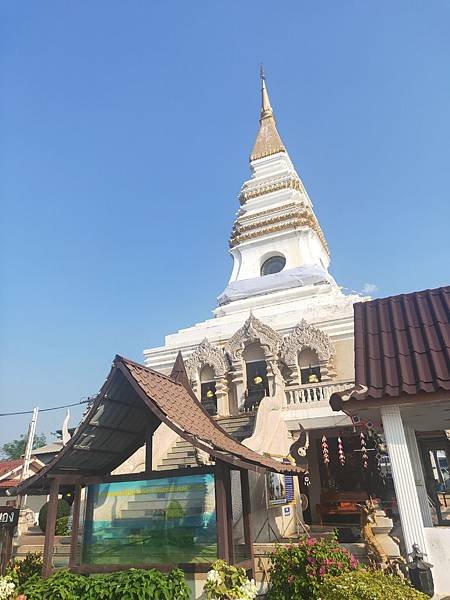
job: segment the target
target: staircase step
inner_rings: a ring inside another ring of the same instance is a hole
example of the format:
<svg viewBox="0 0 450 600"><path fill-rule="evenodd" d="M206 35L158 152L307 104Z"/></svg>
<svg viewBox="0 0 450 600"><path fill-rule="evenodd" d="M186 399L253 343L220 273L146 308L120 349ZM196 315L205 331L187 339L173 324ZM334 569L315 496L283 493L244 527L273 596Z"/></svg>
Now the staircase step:
<svg viewBox="0 0 450 600"><path fill-rule="evenodd" d="M158 470L167 470L192 466L193 467L198 466L195 449L191 443L181 438L179 438L158 466ZM252 434L255 417L255 413L215 419L220 426L230 435L239 441L241 441Z"/></svg>
<svg viewBox="0 0 450 600"><path fill-rule="evenodd" d="M195 457L195 450L192 448L191 450L182 448L181 449L176 446L167 454L167 458L172 458L176 459L186 457Z"/></svg>

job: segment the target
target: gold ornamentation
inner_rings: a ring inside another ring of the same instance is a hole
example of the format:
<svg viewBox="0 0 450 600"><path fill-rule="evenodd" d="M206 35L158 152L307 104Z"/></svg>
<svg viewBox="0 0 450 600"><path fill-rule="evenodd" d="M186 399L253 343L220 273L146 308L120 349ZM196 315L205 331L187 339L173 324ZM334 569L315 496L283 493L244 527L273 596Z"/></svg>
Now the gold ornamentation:
<svg viewBox="0 0 450 600"><path fill-rule="evenodd" d="M235 223L229 243L231 248L240 243L266 235L271 233L304 227L310 227L318 236L328 255L329 253L328 246L321 228L312 212L303 206L296 211L292 211L279 215L275 215L269 219L259 220L253 223L243 224Z"/></svg>
<svg viewBox="0 0 450 600"><path fill-rule="evenodd" d="M304 191L299 178L291 177L282 180L267 184L263 184L255 188L241 191L239 198L241 205L244 204L248 200L283 189L293 189L301 192Z"/></svg>

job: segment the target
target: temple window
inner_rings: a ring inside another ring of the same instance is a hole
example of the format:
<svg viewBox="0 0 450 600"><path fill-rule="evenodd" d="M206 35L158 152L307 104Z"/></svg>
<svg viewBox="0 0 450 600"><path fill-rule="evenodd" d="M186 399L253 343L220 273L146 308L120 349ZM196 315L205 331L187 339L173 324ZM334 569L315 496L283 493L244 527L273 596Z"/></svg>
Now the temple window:
<svg viewBox="0 0 450 600"><path fill-rule="evenodd" d="M246 347L243 354L246 366L246 374L247 384L245 406L245 410L255 410L261 401L269 392L268 388L267 367L263 351L259 345L254 343Z"/></svg>
<svg viewBox="0 0 450 600"><path fill-rule="evenodd" d="M264 261L261 267L261 275L263 276L277 273L282 271L286 264L286 258L281 255L277 255L271 257Z"/></svg>
<svg viewBox="0 0 450 600"><path fill-rule="evenodd" d="M214 379L214 371L209 365L205 365L200 373L201 391L201 403L210 415L217 415L216 383Z"/></svg>
<svg viewBox="0 0 450 600"><path fill-rule="evenodd" d="M318 383L321 381L321 371L318 357L316 351L309 349L303 349L299 355L299 365L301 376L301 383L304 385Z"/></svg>

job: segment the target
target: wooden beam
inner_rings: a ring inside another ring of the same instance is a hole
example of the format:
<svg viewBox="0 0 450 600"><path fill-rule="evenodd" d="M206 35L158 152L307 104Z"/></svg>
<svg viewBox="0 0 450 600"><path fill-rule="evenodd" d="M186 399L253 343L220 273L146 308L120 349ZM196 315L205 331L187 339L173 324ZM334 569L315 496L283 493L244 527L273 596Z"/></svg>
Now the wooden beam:
<svg viewBox="0 0 450 600"><path fill-rule="evenodd" d="M100 448L94 447L86 447L78 445L74 445L73 450L80 451L90 452L95 453L100 453L109 455L114 456L122 454L120 453L122 452L112 450L108 450Z"/></svg>
<svg viewBox="0 0 450 600"><path fill-rule="evenodd" d="M135 437L137 432L126 429L103 425L104 424L90 422L89 427L97 428L98 429L102 429L116 433L120 433L130 435L134 437Z"/></svg>
<svg viewBox="0 0 450 600"><path fill-rule="evenodd" d="M145 472L148 473L152 472L153 468L153 436L155 429L154 423L150 423L147 428L146 434L145 451Z"/></svg>
<svg viewBox="0 0 450 600"><path fill-rule="evenodd" d="M130 409L142 411L146 411L148 410L146 406L141 406L139 405L134 402L130 403L117 399L115 399L108 396L103 401L107 402L124 406Z"/></svg>
<svg viewBox="0 0 450 600"><path fill-rule="evenodd" d="M81 498L82 488L80 484L75 485L73 508L72 513L72 527L71 534L70 547L69 568L72 569L76 565L77 559L78 542L79 526L80 514Z"/></svg>
<svg viewBox="0 0 450 600"><path fill-rule="evenodd" d="M45 579L51 575L53 566L52 563L54 543L58 501L59 485L59 480L55 478L51 480L50 492L50 496L47 515L47 519L45 531L45 536L43 558L42 575Z"/></svg>
<svg viewBox="0 0 450 600"><path fill-rule="evenodd" d="M144 472L115 475L92 475L84 477L83 482L87 484L120 482L148 480L150 475L144 471ZM202 474L213 473L215 469L214 465L206 465L206 466L175 469L168 470L154 471L152 473L150 479L154 480L172 477L177 477L191 475L200 475Z"/></svg>
<svg viewBox="0 0 450 600"><path fill-rule="evenodd" d="M255 564L253 543L253 539L251 519L251 501L249 479L249 474L247 470L241 470L240 473L241 484L242 504L244 535L245 544L249 552L249 556L251 563L252 578L255 578Z"/></svg>
<svg viewBox="0 0 450 600"><path fill-rule="evenodd" d="M223 461L216 461L215 491L216 497L216 512L217 534L217 542L218 558L222 559L229 563L229 541L227 529L228 519L227 510L226 487L225 481L226 477Z"/></svg>

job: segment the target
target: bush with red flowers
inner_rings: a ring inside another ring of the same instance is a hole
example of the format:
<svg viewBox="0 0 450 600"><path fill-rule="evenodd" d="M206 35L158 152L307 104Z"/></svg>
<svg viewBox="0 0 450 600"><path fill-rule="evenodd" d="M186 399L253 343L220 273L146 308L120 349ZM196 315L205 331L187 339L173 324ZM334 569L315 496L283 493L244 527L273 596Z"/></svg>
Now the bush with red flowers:
<svg viewBox="0 0 450 600"><path fill-rule="evenodd" d="M327 576L336 576L356 569L360 566L354 556L345 548L339 545L335 539L318 539L310 537L295 544L287 546L278 546L275 552L270 557L271 562L270 573L270 587L266 600L284 600L313 599L319 597L320 582Z"/></svg>

